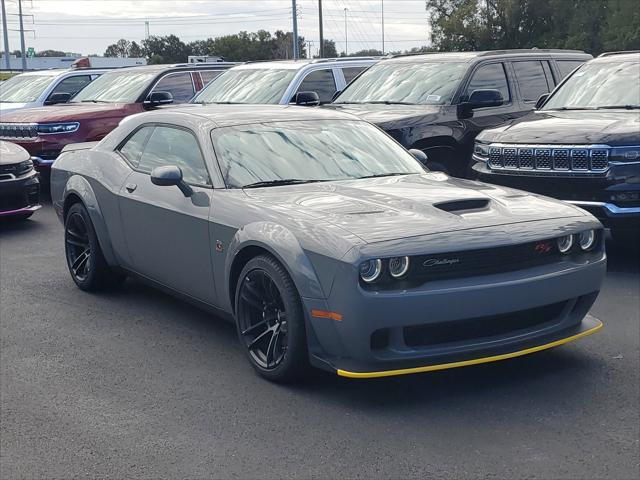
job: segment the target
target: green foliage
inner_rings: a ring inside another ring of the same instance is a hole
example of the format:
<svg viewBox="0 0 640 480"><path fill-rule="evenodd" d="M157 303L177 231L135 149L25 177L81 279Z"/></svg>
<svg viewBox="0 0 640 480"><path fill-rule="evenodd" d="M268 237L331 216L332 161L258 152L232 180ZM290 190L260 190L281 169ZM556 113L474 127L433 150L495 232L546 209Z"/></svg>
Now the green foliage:
<svg viewBox="0 0 640 480"><path fill-rule="evenodd" d="M323 53L325 58L331 58L338 57L338 53L336 47L335 41L327 39L323 39Z"/></svg>
<svg viewBox="0 0 640 480"><path fill-rule="evenodd" d="M502 49L511 48L557 48L580 49L596 55L603 51L634 49L640 48L640 8L637 0L426 0L432 27L432 40L434 47L441 51Z"/></svg>
<svg viewBox="0 0 640 480"><path fill-rule="evenodd" d="M61 51L53 50L44 50L36 53L37 58L38 57L65 57L67 56L65 52Z"/></svg>

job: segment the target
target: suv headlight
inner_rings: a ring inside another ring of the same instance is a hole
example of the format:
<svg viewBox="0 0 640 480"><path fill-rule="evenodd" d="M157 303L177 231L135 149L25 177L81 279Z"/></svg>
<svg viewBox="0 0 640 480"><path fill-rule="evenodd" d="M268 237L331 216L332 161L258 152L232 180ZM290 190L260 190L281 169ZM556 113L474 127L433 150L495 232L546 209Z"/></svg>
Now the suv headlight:
<svg viewBox="0 0 640 480"><path fill-rule="evenodd" d="M77 131L79 127L79 122L65 122L63 123L42 123L37 125L37 133L46 135L49 134L54 134L71 133Z"/></svg>
<svg viewBox="0 0 640 480"><path fill-rule="evenodd" d="M32 160L27 160L18 164L16 173L19 175L23 175L29 172L33 169L33 164Z"/></svg>
<svg viewBox="0 0 640 480"><path fill-rule="evenodd" d="M486 160L488 158L489 154L489 146L488 144L482 143L476 141L474 145L474 151L473 149L474 157L475 157L482 160Z"/></svg>
<svg viewBox="0 0 640 480"><path fill-rule="evenodd" d="M617 162L640 162L640 146L629 146L627 147L616 147L611 149L610 154L610 161Z"/></svg>

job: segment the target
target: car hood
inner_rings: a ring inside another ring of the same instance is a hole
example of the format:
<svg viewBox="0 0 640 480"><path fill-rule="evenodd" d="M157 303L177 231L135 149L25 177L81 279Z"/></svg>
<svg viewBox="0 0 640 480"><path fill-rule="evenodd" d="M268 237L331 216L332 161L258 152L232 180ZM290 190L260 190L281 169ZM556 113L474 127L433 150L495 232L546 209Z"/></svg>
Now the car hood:
<svg viewBox="0 0 640 480"><path fill-rule="evenodd" d="M435 172L427 174L390 177L252 189L245 189L245 193L253 199L303 214L336 225L370 243L429 234L557 218L580 217L586 214L575 207L552 199L504 187L490 185L468 180L450 178L442 173Z"/></svg>
<svg viewBox="0 0 640 480"><path fill-rule="evenodd" d="M36 108L31 108L12 112L2 115L2 122L30 123L45 122L68 121L78 121L88 118L94 119L111 117L127 110L128 104L96 103L70 103L66 104L54 105Z"/></svg>
<svg viewBox="0 0 640 480"><path fill-rule="evenodd" d="M29 105L28 103L18 103L0 102L0 114L2 114L3 118L1 119L4 119L4 115L9 112L17 110L22 109Z"/></svg>
<svg viewBox="0 0 640 480"><path fill-rule="evenodd" d="M483 131L478 137L478 140L490 142L529 144L605 144L613 146L626 145L638 145L640 138L640 111L618 110L596 111L582 110L580 111L543 111L533 112L501 127Z"/></svg>
<svg viewBox="0 0 640 480"><path fill-rule="evenodd" d="M441 112L441 106L435 105L396 105L374 104L330 104L323 107L334 109L341 112L355 115L365 120L375 124L385 129L411 127L412 119L416 122L423 122L435 117Z"/></svg>

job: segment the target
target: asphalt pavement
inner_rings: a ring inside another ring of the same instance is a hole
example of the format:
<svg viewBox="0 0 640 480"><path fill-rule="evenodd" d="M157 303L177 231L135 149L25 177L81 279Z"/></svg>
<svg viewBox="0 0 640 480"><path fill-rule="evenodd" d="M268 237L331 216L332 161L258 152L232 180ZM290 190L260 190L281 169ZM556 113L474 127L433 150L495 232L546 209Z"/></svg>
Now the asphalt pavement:
<svg viewBox="0 0 640 480"><path fill-rule="evenodd" d="M608 274L604 288L591 313L606 324L601 332L566 346L512 360L441 372L373 380L349 380L320 371L299 386L279 386L257 377L243 356L232 325L140 283L127 281L121 289L93 295L77 290L66 270L63 249L63 231L49 204L24 223L0 223L0 479L93 477L114 478L319 478L526 478L530 479L639 478L639 375L640 271L637 252L610 248Z"/></svg>

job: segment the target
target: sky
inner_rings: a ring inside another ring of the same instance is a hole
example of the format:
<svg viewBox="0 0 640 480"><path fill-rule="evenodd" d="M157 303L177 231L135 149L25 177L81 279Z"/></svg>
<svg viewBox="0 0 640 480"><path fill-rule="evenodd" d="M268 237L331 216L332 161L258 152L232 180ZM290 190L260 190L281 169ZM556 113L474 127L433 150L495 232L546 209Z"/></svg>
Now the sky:
<svg viewBox="0 0 640 480"><path fill-rule="evenodd" d="M273 32L279 30L292 31L292 0L22 0L25 31L26 47L33 47L36 51L51 49L86 54L103 53L108 45L122 38L139 42L145 38L145 21L149 22L149 35L176 35L185 42L236 33L242 30L251 32L261 29ZM396 51L429 44L429 32L424 0L322 0L325 38L335 40L338 51L351 52L364 49L382 49L382 33L381 12L384 5L385 29L385 51ZM297 0L299 35L311 42L311 51L315 54L319 46L318 0ZM10 50L20 49L18 29L18 0L5 0L7 13ZM345 7L347 17L345 38Z"/></svg>

